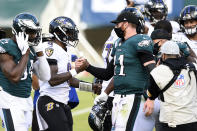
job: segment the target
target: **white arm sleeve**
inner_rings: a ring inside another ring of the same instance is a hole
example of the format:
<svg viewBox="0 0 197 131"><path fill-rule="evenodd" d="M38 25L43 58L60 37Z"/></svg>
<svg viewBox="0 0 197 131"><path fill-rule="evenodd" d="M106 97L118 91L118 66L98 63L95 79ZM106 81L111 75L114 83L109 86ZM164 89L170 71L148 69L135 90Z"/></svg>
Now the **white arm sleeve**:
<svg viewBox="0 0 197 131"><path fill-rule="evenodd" d="M45 56L40 56L42 57L38 57L38 59L33 65L34 70L39 79L43 81L49 81L51 77L51 74L50 67L47 61Z"/></svg>

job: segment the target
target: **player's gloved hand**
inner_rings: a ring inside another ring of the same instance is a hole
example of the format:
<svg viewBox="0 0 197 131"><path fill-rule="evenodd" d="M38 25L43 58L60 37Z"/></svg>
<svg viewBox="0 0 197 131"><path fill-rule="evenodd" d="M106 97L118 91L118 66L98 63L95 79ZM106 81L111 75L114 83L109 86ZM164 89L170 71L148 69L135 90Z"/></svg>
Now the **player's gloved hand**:
<svg viewBox="0 0 197 131"><path fill-rule="evenodd" d="M104 92L103 91L100 95L95 98L94 103L95 105L99 103L100 102L106 102L108 98L108 95Z"/></svg>
<svg viewBox="0 0 197 131"><path fill-rule="evenodd" d="M19 32L17 36L16 34L16 39L18 47L20 50L23 56L25 54L29 48L28 41L28 37L30 36L26 35L26 39L24 33L25 32Z"/></svg>

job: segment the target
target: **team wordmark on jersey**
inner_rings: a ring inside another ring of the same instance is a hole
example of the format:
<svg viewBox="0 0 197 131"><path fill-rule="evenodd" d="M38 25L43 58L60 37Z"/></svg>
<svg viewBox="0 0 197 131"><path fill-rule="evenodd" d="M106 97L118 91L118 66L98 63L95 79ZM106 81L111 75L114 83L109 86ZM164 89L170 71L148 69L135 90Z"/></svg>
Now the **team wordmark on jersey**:
<svg viewBox="0 0 197 131"><path fill-rule="evenodd" d="M53 54L54 50L53 48L46 48L45 51L46 55L49 57Z"/></svg>
<svg viewBox="0 0 197 131"><path fill-rule="evenodd" d="M147 46L149 46L151 42L150 40L144 40L140 42L139 41L138 46L142 47Z"/></svg>

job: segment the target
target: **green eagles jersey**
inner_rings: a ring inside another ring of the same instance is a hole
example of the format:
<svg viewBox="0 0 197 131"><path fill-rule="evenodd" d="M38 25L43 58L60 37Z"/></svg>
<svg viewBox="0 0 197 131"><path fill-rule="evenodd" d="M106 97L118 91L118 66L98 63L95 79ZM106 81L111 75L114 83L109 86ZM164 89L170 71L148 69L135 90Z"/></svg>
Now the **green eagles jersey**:
<svg viewBox="0 0 197 131"><path fill-rule="evenodd" d="M177 42L178 45L181 53L181 56L188 57L190 54L190 50L187 43L185 42Z"/></svg>
<svg viewBox="0 0 197 131"><path fill-rule="evenodd" d="M149 77L148 73L142 65L138 56L138 52L153 52L153 43L150 37L146 35L138 34L136 35L131 37L125 41L124 42L120 41L120 39L116 42L115 43L112 51L112 55L114 58L115 69L114 76L114 90L115 94L128 94L143 93L144 89L148 86Z"/></svg>
<svg viewBox="0 0 197 131"><path fill-rule="evenodd" d="M0 85L3 89L5 91L14 96L25 98L29 97L31 92L32 78L32 69L35 56L35 52L30 48L31 49L28 62L27 64L27 68L25 70L23 75L21 79L18 83L13 83L7 79L7 78L4 74L0 68ZM22 56L21 52L16 43L14 43L14 41L10 39L3 39L1 40L0 41L0 53L6 53L14 57L13 58L13 59L16 64L19 62Z"/></svg>

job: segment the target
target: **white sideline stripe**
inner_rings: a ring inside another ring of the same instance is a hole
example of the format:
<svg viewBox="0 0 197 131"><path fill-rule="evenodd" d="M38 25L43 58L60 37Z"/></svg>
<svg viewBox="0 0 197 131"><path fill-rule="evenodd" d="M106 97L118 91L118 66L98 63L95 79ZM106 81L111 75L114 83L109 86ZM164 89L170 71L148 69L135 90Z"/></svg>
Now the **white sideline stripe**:
<svg viewBox="0 0 197 131"><path fill-rule="evenodd" d="M72 112L72 116L75 116L80 115L85 113L90 112L90 111L92 107L87 107L89 108L86 108Z"/></svg>

